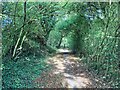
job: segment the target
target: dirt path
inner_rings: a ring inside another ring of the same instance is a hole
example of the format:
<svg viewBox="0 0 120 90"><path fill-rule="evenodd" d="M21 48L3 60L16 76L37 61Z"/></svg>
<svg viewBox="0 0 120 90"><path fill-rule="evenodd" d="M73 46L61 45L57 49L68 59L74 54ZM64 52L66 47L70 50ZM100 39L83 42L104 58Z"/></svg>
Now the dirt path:
<svg viewBox="0 0 120 90"><path fill-rule="evenodd" d="M68 88L95 88L104 87L99 80L94 77L94 75L93 75L89 72L88 71L85 67L85 66L82 65L80 61L80 58L76 57L72 54L63 54L63 52L57 54L52 57L50 57L47 63L53 66L53 69L47 72L45 72L39 77L34 81L36 82L38 86L36 87L45 88L63 88L61 87Z"/></svg>

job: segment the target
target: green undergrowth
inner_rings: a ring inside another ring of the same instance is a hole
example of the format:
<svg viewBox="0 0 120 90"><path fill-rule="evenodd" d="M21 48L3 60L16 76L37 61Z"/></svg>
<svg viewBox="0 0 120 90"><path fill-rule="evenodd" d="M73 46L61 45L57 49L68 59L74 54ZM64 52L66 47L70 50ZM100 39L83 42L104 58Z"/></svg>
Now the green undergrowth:
<svg viewBox="0 0 120 90"><path fill-rule="evenodd" d="M87 65L88 70L93 73L94 73L95 77L100 79L103 83L104 84L112 88L119 88L120 86L120 80L119 76L120 78L119 70L117 66L115 60L113 63L112 61L112 65L109 61L109 68L107 65L106 67L105 61L103 65L103 63L99 63L95 61L88 60L88 58L82 58L82 62L86 67ZM107 67L108 67L108 71L107 68Z"/></svg>
<svg viewBox="0 0 120 90"><path fill-rule="evenodd" d="M27 55L29 56L23 56L16 60L17 61L11 60L10 61L8 57L7 59L7 57L3 59L3 70L2 74L3 74L2 78L3 82L3 88L33 88L35 86L33 80L38 77L39 77L42 72L45 71L49 70L52 67L46 63L46 59L47 60L45 56L37 55L38 56L31 55Z"/></svg>

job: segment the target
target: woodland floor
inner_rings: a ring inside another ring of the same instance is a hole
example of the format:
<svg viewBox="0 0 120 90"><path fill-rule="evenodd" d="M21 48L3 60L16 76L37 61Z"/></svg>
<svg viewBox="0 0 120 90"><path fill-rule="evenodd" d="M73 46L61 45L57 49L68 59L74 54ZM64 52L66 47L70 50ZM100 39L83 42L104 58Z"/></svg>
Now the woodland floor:
<svg viewBox="0 0 120 90"><path fill-rule="evenodd" d="M52 56L48 58L48 59L47 63L51 65L52 65L52 70L46 71L48 72L43 72L40 76L35 79L34 82L37 86L35 87L42 88L63 88L61 87L68 88L98 88L103 87L101 88L108 87L92 73L82 64L81 59L77 57L73 54L69 53L65 53L60 50L59 52ZM64 49L63 51L65 51Z"/></svg>

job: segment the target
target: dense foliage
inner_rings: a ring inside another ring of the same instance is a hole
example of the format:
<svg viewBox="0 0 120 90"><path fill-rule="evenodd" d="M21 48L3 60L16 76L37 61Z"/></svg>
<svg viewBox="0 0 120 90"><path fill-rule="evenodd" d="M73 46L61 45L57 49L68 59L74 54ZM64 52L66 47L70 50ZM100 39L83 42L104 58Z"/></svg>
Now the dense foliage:
<svg viewBox="0 0 120 90"><path fill-rule="evenodd" d="M12 66L14 72L27 74L20 70L20 66L24 68L24 64L26 61L28 67L34 63L35 63L34 58L38 62L39 60L39 65L33 68L40 69L46 68L46 64L44 67L42 66L46 56L52 53L59 48L68 48L74 51L82 60L84 64L89 67L89 69L98 75L102 79L107 82L112 87L120 87L120 60L118 56L120 55L120 34L119 30L120 28L119 24L118 3L109 3L93 2L89 3L89 2L84 3L72 2L74 3L68 2L61 2L57 3L53 2L6 2L2 3L2 12L2 41L3 71L3 87L24 87L17 76L16 83L19 82L17 86L15 83L11 86L9 82L11 82L10 76L8 76ZM38 59L38 56L41 56L41 59ZM32 79L34 77L27 77ZM31 57L32 54L35 57ZM14 67L14 66L18 64L19 65ZM25 86L28 87L30 86Z"/></svg>

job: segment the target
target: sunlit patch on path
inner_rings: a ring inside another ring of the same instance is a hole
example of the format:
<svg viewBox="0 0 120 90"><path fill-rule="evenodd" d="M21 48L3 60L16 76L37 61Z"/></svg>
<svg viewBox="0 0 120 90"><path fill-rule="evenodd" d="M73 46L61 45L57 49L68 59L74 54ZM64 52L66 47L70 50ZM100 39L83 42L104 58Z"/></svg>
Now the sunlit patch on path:
<svg viewBox="0 0 120 90"><path fill-rule="evenodd" d="M42 84L41 83L51 84L47 86L42 85L44 86L42 87L47 87L49 88L54 87L58 87L58 88L62 87L69 88L92 88L101 87L101 85L98 79L97 81L92 74L88 72L86 68L82 64L80 58L77 57L72 54L69 54L69 52L72 52L68 50L63 51L65 50L59 50L57 54L52 57L50 57L49 56L48 61L47 63L53 66L53 69L47 73L47 75L43 77L42 76L36 80L41 82L38 83ZM48 82L44 80L44 78L48 78L47 80L52 83L48 83ZM43 81L40 81L42 77ZM53 79L48 79L50 78L55 78ZM58 83L57 85L54 83ZM66 51L67 53L65 53ZM49 75L50 73L50 77ZM53 83L55 84L52 84Z"/></svg>

